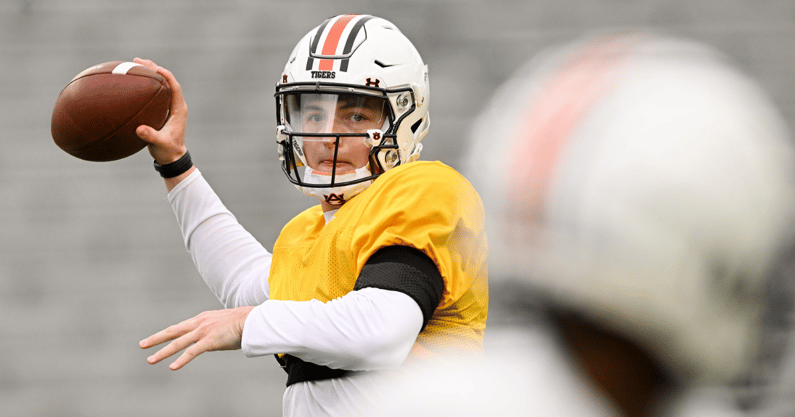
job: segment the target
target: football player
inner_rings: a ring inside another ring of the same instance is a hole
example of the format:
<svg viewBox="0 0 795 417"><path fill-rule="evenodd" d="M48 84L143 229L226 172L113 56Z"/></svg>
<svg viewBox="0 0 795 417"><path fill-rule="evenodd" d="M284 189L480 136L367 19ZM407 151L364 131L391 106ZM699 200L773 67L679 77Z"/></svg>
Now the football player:
<svg viewBox="0 0 795 417"><path fill-rule="evenodd" d="M165 75L174 93L171 118L160 132L143 125L138 131L155 159L155 166L164 178L187 247L199 272L227 309L205 313L146 338L139 345L145 348L172 341L147 359L152 364L186 349L170 366L177 370L204 351L241 348L247 356L275 356L288 375L282 413L287 416L364 416L389 393L388 376L422 366L425 361L451 354L480 352L488 306L484 217L479 196L461 174L439 162L417 161L429 126L429 71L412 43L389 21L369 15L340 15L326 20L301 39L290 56L276 86L277 140L282 169L291 183L307 195L318 198L321 203L297 215L282 229L271 254L237 223L190 160L184 141L187 109L178 83L170 72L145 59L136 61Z"/></svg>
<svg viewBox="0 0 795 417"><path fill-rule="evenodd" d="M793 282L791 274L795 180L792 147L783 118L762 89L724 55L698 42L641 32L609 32L545 51L508 78L474 125L467 175L482 195L489 225L491 310L485 365L473 377L459 370L435 372L432 385L406 384L409 395L427 400L393 408L393 415L452 415L451 409L436 407L440 400L456 406L456 416L737 416L754 403L751 395L774 377L787 335L774 329L791 321L786 294Z"/></svg>

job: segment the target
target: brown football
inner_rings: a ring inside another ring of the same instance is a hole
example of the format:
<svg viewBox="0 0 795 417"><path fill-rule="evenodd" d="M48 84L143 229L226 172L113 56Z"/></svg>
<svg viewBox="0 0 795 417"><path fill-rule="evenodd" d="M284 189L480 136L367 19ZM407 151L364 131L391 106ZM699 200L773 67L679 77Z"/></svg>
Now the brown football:
<svg viewBox="0 0 795 417"><path fill-rule="evenodd" d="M140 125L147 125L159 130L168 118L172 94L166 79L154 71L133 62L113 61L90 67L73 78L62 91L56 101L52 115L51 132L55 143L66 152L80 159L91 161L113 161L133 155L148 144L138 138L134 131Z"/></svg>

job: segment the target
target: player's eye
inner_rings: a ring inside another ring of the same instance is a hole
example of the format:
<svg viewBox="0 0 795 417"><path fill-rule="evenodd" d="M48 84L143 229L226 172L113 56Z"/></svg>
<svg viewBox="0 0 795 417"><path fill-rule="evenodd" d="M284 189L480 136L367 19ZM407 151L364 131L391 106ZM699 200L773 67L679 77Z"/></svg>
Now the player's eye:
<svg viewBox="0 0 795 417"><path fill-rule="evenodd" d="M316 124L323 122L325 118L322 114L318 113L311 113L307 115L305 120L307 123L311 123Z"/></svg>

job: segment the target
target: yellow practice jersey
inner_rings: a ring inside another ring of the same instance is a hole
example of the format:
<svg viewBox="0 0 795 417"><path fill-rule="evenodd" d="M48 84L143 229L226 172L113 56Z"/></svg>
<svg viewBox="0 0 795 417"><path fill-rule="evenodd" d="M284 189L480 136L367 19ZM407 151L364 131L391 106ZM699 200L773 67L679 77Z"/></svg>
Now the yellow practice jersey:
<svg viewBox="0 0 795 417"><path fill-rule="evenodd" d="M481 349L488 309L487 244L484 228L484 215L481 200L467 180L453 169L439 162L418 161L399 166L381 175L364 191L341 206L333 219L326 224L320 205L310 208L295 217L284 227L273 248L273 259L269 279L271 299L301 301L315 299L326 302L351 292L364 265L373 254L383 247L395 245L408 246L420 250L435 263L444 281L444 292L440 302L426 326L419 335L410 355L410 360L439 354Z"/></svg>

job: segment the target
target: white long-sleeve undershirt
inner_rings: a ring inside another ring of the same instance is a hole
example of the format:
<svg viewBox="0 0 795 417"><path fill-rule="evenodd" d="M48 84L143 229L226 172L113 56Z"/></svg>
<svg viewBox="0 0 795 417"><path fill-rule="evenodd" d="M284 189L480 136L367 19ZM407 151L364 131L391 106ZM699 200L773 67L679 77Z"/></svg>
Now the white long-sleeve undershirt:
<svg viewBox="0 0 795 417"><path fill-rule="evenodd" d="M268 277L272 256L257 240L240 225L232 214L224 205L197 169L169 192L168 197L178 221L186 248L190 253L199 273L222 304L227 308L260 304L269 299Z"/></svg>
<svg viewBox="0 0 795 417"><path fill-rule="evenodd" d="M315 300L304 302L291 301L267 302L255 308L248 316L243 331L243 351L248 356L257 356L281 352L291 354L305 361L337 369L356 370L377 370L397 368L404 362L421 328L422 315L419 307L413 299L404 293L373 288L366 288L325 303Z"/></svg>
<svg viewBox="0 0 795 417"><path fill-rule="evenodd" d="M241 348L247 356L254 356L287 353L306 361L339 369L358 370L374 370L396 368L405 360L421 328L423 320L420 308L412 298L400 292L371 288L355 291L326 303L314 300L304 302L269 300L268 277L272 255L249 233L241 226L220 200L197 169L169 193L168 197L177 218L186 245L200 274L213 292L226 308L256 305L245 321Z"/></svg>

